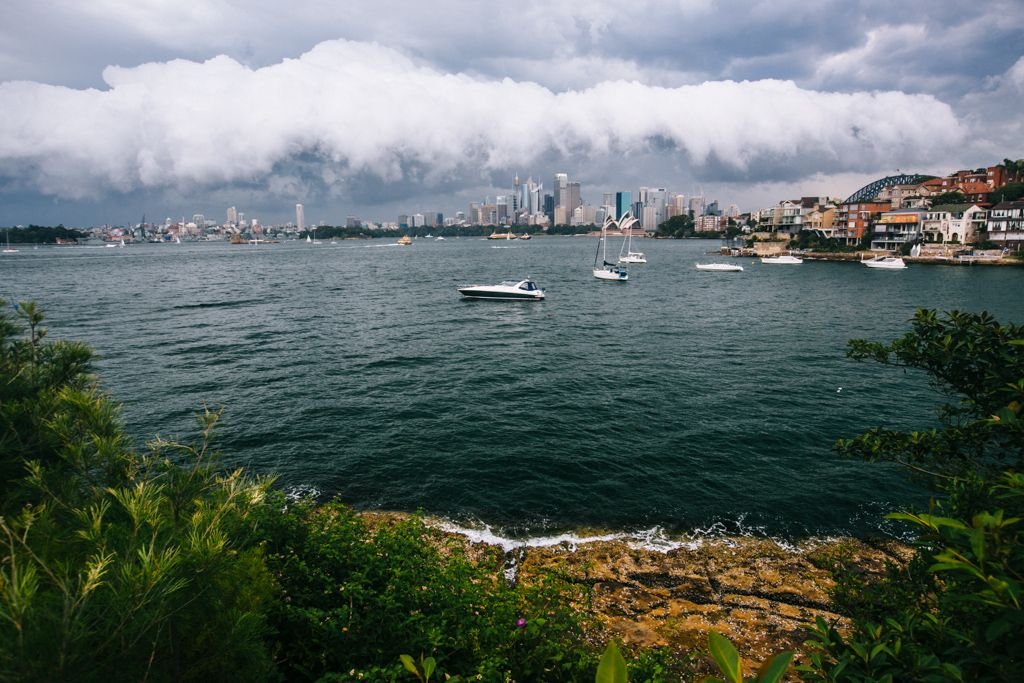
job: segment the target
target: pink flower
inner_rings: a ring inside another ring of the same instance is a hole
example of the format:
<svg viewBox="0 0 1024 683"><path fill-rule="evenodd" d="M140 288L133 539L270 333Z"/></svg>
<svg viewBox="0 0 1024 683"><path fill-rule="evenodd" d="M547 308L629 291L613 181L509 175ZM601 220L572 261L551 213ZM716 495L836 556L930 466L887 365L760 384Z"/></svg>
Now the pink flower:
<svg viewBox="0 0 1024 683"><path fill-rule="evenodd" d="M526 619L524 618L519 618L516 623L517 628L524 628L526 624Z"/></svg>

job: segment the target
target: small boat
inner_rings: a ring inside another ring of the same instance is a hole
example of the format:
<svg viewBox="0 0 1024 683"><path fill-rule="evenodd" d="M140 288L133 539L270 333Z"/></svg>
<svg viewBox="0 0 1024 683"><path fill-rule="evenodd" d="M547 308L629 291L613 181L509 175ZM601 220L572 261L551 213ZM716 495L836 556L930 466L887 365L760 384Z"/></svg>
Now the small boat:
<svg viewBox="0 0 1024 683"><path fill-rule="evenodd" d="M619 229L627 235L627 239L623 245L623 250L620 250L619 263L646 264L647 260L645 254L641 252L633 251L631 245L633 226L640 222L632 216L631 212L627 211L618 222Z"/></svg>
<svg viewBox="0 0 1024 683"><path fill-rule="evenodd" d="M697 263L696 268L703 271L722 272L732 272L743 271L743 267L739 265L720 263L706 263L708 264Z"/></svg>
<svg viewBox="0 0 1024 683"><path fill-rule="evenodd" d="M2 251L2 253L17 253L18 249L10 247L9 234L9 228L5 231L6 241L6 247Z"/></svg>
<svg viewBox="0 0 1024 683"><path fill-rule="evenodd" d="M519 281L505 281L497 285L471 285L458 287L457 291L466 298L479 299L506 300L543 300L545 296L543 291L530 278Z"/></svg>
<svg viewBox="0 0 1024 683"><path fill-rule="evenodd" d="M901 256L877 256L871 259L861 261L864 265L870 268L885 269L904 269L907 267Z"/></svg>
<svg viewBox="0 0 1024 683"><path fill-rule="evenodd" d="M532 236L528 233L523 233L522 235L518 236L518 239L523 240L528 240L532 239Z"/></svg>
<svg viewBox="0 0 1024 683"><path fill-rule="evenodd" d="M615 225L615 220L607 216L602 226L602 231L598 246L592 271L594 277L598 279L623 282L628 281L628 273L626 267L607 261L607 229L610 224ZM601 265L598 264L600 255ZM602 246L604 250L602 256Z"/></svg>
<svg viewBox="0 0 1024 683"><path fill-rule="evenodd" d="M510 230L505 233L500 233L494 232L486 239L493 240L510 240L517 239L517 236L515 235Z"/></svg>
<svg viewBox="0 0 1024 683"><path fill-rule="evenodd" d="M398 239L397 243L400 245L410 245L413 243L411 238L407 235L404 235Z"/></svg>
<svg viewBox="0 0 1024 683"><path fill-rule="evenodd" d="M784 255L780 255L771 257L761 257L761 262L767 264L802 264L802 258L791 255Z"/></svg>
<svg viewBox="0 0 1024 683"><path fill-rule="evenodd" d="M435 241L444 241L446 238L443 236L437 236L436 238L435 236Z"/></svg>

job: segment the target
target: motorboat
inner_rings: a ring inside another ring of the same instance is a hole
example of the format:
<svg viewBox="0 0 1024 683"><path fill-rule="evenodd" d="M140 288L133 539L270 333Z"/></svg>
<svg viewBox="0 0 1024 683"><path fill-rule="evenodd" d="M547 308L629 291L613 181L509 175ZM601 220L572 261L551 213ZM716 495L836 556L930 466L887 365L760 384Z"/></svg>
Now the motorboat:
<svg viewBox="0 0 1024 683"><path fill-rule="evenodd" d="M761 257L761 262L767 264L802 264L803 260L799 257L786 254L768 257Z"/></svg>
<svg viewBox="0 0 1024 683"><path fill-rule="evenodd" d="M479 299L506 300L541 300L545 298L544 291L537 286L530 278L519 281L504 281L497 285L471 285L458 287L457 291L466 298Z"/></svg>
<svg viewBox="0 0 1024 683"><path fill-rule="evenodd" d="M743 267L735 264L717 263L706 263L708 264L697 263L696 268L703 271L722 272L732 272L743 271Z"/></svg>
<svg viewBox="0 0 1024 683"><path fill-rule="evenodd" d="M864 265L870 268L887 269L904 269L907 267L901 256L877 256L871 259L861 261Z"/></svg>

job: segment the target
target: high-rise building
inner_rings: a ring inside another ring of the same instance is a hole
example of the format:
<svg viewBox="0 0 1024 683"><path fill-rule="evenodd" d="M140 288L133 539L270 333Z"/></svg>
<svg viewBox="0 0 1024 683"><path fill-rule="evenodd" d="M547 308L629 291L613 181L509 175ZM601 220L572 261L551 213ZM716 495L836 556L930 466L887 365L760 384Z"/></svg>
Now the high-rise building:
<svg viewBox="0 0 1024 683"><path fill-rule="evenodd" d="M571 182L567 184L565 197L566 199L565 205L568 216L572 216L574 211L583 204L581 196L580 182Z"/></svg>
<svg viewBox="0 0 1024 683"><path fill-rule="evenodd" d="M227 217L226 215L228 225L233 226L237 225L238 221L238 213L236 207L232 206L227 209Z"/></svg>
<svg viewBox="0 0 1024 683"><path fill-rule="evenodd" d="M626 212L631 210L631 193L627 191L623 192L615 192L615 203L614 207L615 211L614 218L617 219L621 218Z"/></svg>
<svg viewBox="0 0 1024 683"><path fill-rule="evenodd" d="M520 191L521 189L519 175L515 173L513 181L512 210L512 216L514 220L519 214L518 213L522 206Z"/></svg>
<svg viewBox="0 0 1024 683"><path fill-rule="evenodd" d="M305 227L304 218L304 206L300 203L295 204L296 218L296 226L299 232L303 231Z"/></svg>
<svg viewBox="0 0 1024 683"><path fill-rule="evenodd" d="M553 195L554 201L554 207L567 206L568 175L564 173L557 173L554 177Z"/></svg>

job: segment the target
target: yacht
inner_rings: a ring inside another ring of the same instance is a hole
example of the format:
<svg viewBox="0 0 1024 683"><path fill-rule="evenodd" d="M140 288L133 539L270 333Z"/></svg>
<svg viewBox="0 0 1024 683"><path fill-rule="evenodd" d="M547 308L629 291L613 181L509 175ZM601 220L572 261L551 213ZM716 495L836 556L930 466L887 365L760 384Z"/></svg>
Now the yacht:
<svg viewBox="0 0 1024 683"><path fill-rule="evenodd" d="M785 254L769 257L761 257L761 262L767 264L802 264L803 260L800 257Z"/></svg>
<svg viewBox="0 0 1024 683"><path fill-rule="evenodd" d="M885 269L904 269L907 267L901 256L877 256L871 259L861 261L864 265L870 268Z"/></svg>
<svg viewBox="0 0 1024 683"><path fill-rule="evenodd" d="M519 281L504 281L497 285L471 285L458 287L457 291L466 298L501 300L541 300L545 298L544 291L537 286L530 278Z"/></svg>
<svg viewBox="0 0 1024 683"><path fill-rule="evenodd" d="M715 263L706 263L708 264L697 263L696 268L703 271L722 272L732 272L743 271L743 267L735 264Z"/></svg>

